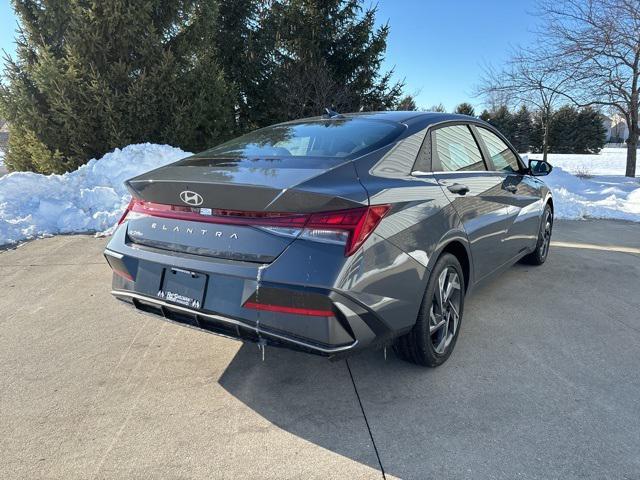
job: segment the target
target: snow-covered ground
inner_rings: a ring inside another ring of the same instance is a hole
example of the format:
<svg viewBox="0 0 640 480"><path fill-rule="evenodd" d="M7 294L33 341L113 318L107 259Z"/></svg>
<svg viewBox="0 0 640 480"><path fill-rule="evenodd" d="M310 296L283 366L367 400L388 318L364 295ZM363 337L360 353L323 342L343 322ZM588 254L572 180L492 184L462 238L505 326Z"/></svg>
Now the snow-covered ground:
<svg viewBox="0 0 640 480"><path fill-rule="evenodd" d="M91 232L100 232L110 229L118 220L130 198L123 182L127 179L152 169L187 156L185 151L165 145L137 144L108 153L99 160L93 159L77 170L63 175L43 175L25 172L10 173L0 177L0 245L15 243L25 239L62 233Z"/></svg>
<svg viewBox="0 0 640 480"><path fill-rule="evenodd" d="M46 176L32 173L11 173L0 177L0 245L15 243L25 239L62 233L91 232L109 232L121 215L130 197L123 184L124 180L187 156L187 152L166 145L138 144L115 150L98 160L92 160L77 170L63 175ZM625 149L606 149L599 155L550 155L549 160L554 166L553 173L544 179L554 191L556 217L565 219L608 218L631 220L640 222L640 178L631 179L624 177ZM578 177L573 173L593 175L591 178ZM539 155L529 155L535 159Z"/></svg>
<svg viewBox="0 0 640 480"><path fill-rule="evenodd" d="M598 155L580 154L548 154L548 161L555 167L559 167L568 172L576 174L587 173L591 175L624 175L626 164L626 148L605 148ZM541 159L543 154L533 154L529 153L529 158Z"/></svg>
<svg viewBox="0 0 640 480"><path fill-rule="evenodd" d="M606 148L599 155L548 154L548 160L554 168L551 174L543 179L553 190L556 218L569 219L603 218L627 220L640 222L640 178L629 178L624 176L626 161L626 148ZM542 158L542 154L529 154L529 158Z"/></svg>

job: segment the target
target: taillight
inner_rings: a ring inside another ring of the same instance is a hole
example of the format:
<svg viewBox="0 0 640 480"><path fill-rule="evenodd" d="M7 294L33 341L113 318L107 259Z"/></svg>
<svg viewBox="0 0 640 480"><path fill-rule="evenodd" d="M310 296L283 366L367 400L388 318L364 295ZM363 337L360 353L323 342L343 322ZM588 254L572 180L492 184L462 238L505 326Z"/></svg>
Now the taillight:
<svg viewBox="0 0 640 480"><path fill-rule="evenodd" d="M350 256L363 244L389 210L391 205L379 205L329 212L306 214L279 212L255 212L168 205L133 199L118 224L125 221L130 212L157 217L221 224L254 226L277 234L321 242L345 245L345 255Z"/></svg>
<svg viewBox="0 0 640 480"><path fill-rule="evenodd" d="M183 220L188 220L209 223L239 225L266 226L297 227L302 228L307 220L308 215L303 214L272 212L259 212L239 211L224 209L213 209L162 204L133 199L128 210L134 212L151 216Z"/></svg>
<svg viewBox="0 0 640 480"><path fill-rule="evenodd" d="M263 303L251 301L248 301L244 303L243 307L256 310L269 311L279 313L285 313L309 316L331 317L335 316L332 310L318 309L299 307L295 307L276 304Z"/></svg>
<svg viewBox="0 0 640 480"><path fill-rule="evenodd" d="M117 225L121 225L126 219L128 215L136 201L136 200L132 198L119 220Z"/></svg>
<svg viewBox="0 0 640 480"><path fill-rule="evenodd" d="M303 232L300 238L305 238L320 241L334 240L340 237L344 238L346 256L352 255L366 240L389 210L391 205L376 205L361 208L332 212L311 214Z"/></svg>

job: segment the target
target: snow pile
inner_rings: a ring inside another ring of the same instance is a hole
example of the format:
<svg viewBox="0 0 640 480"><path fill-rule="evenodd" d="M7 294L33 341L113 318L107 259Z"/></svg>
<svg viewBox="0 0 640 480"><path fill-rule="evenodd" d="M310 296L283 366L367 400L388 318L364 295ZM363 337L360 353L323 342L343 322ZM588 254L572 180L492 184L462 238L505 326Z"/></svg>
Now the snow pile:
<svg viewBox="0 0 640 480"><path fill-rule="evenodd" d="M624 176L626 164L626 148L606 148L599 155L548 154L548 161L555 167L550 175L541 179L552 189L554 195L555 217L563 219L584 219L588 218L628 220L640 222L640 178L630 178ZM542 154L531 154L529 158L542 158Z"/></svg>
<svg viewBox="0 0 640 480"><path fill-rule="evenodd" d="M554 196L555 217L565 219L580 219L591 218L627 220L640 222L640 179L621 176L595 176L589 179L578 178L559 167L554 167L552 173L543 180L552 188Z"/></svg>
<svg viewBox="0 0 640 480"><path fill-rule="evenodd" d="M144 172L175 161L190 154L179 149L165 145L137 144L118 149L105 155L99 160L93 159L75 171L60 175L46 175L24 172L11 173L0 177L0 245L15 243L25 239L62 233L91 232L101 232L111 228L118 220L130 198L123 182L128 179Z"/></svg>

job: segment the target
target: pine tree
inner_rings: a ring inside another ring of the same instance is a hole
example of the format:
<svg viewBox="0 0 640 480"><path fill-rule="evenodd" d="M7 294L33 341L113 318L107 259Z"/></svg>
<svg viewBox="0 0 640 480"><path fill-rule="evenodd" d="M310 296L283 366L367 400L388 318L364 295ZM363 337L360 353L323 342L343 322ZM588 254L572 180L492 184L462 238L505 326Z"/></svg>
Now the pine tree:
<svg viewBox="0 0 640 480"><path fill-rule="evenodd" d="M277 66L274 60L275 39L263 26L270 14L269 7L259 0L218 0L219 15L216 24L217 29L215 43L221 66L229 83L233 85L235 111L233 113L236 133L240 134L257 127L273 123L269 111L277 101L276 96L278 92L274 88L274 71Z"/></svg>
<svg viewBox="0 0 640 480"><path fill-rule="evenodd" d="M417 107L415 99L412 95L407 95L401 99L396 106L396 110L403 111L416 111Z"/></svg>
<svg viewBox="0 0 640 480"><path fill-rule="evenodd" d="M542 153L543 151L544 126L541 112L539 110L534 112L533 117L532 123L532 127L530 139L530 145L532 153Z"/></svg>
<svg viewBox="0 0 640 480"><path fill-rule="evenodd" d="M389 29L388 25L375 26L376 7L363 9L359 0L273 0L267 4L256 0L220 0L221 19L217 42L226 76L237 88L236 102L240 130L262 126L279 121L320 114L327 106L339 111L382 110L395 108L401 95L402 83L392 82L392 72L381 72Z"/></svg>
<svg viewBox="0 0 640 480"><path fill-rule="evenodd" d="M488 122L495 127L511 142L513 141L515 134L515 124L513 115L505 105L498 107L495 111L491 112Z"/></svg>
<svg viewBox="0 0 640 480"><path fill-rule="evenodd" d="M455 108L454 113L466 115L471 116L475 116L475 112L474 108L471 104L467 102L464 102L460 104Z"/></svg>
<svg viewBox="0 0 640 480"><path fill-rule="evenodd" d="M229 88L216 61L214 46L217 11L213 2L202 3L192 0L112 0L103 2L14 0L14 6L22 27L17 40L17 59L7 59L5 70L6 81L0 92L0 107L10 124L9 146L5 162L11 170L31 170L46 173L68 171L116 147L143 141L170 143L188 150L200 150L230 135L233 103Z"/></svg>
<svg viewBox="0 0 640 480"><path fill-rule="evenodd" d="M596 154L605 146L607 131L603 124L602 115L596 110L591 107L586 107L579 110L576 120L575 137L575 148L574 153L585 153Z"/></svg>
<svg viewBox="0 0 640 480"><path fill-rule="evenodd" d="M549 144L550 152L559 153L573 153L576 148L576 133L578 112L576 108L572 106L563 106L553 113L551 123L549 127Z"/></svg>
<svg viewBox="0 0 640 480"><path fill-rule="evenodd" d="M511 139L512 145L519 151L517 152L525 153L529 151L531 144L531 138L533 126L532 121L532 116L526 106L522 105L520 109L513 115L513 122L514 126L513 135Z"/></svg>
<svg viewBox="0 0 640 480"><path fill-rule="evenodd" d="M444 113L447 111L442 103L440 103L436 105L432 105L428 110L430 112L435 112Z"/></svg>

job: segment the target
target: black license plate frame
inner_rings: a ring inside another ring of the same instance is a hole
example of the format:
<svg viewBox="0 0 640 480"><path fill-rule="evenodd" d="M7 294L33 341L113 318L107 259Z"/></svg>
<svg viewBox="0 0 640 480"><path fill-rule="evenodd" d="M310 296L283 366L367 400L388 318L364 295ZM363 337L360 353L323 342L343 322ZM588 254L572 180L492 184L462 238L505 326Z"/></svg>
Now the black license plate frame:
<svg viewBox="0 0 640 480"><path fill-rule="evenodd" d="M161 285L157 296L169 303L192 309L199 310L202 308L208 284L208 275L202 273L174 267L168 267L164 269Z"/></svg>

